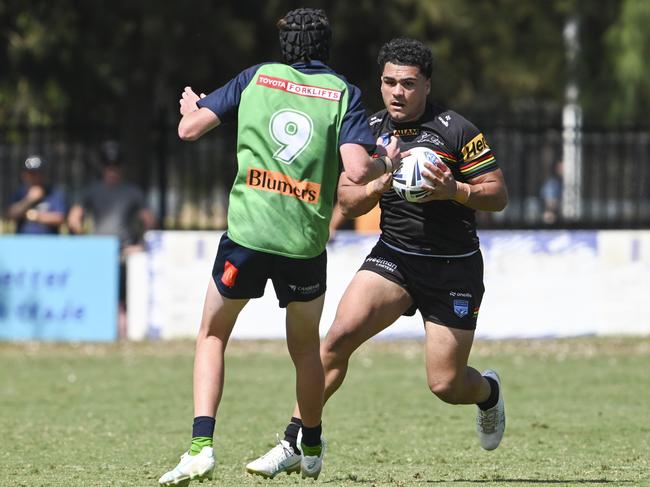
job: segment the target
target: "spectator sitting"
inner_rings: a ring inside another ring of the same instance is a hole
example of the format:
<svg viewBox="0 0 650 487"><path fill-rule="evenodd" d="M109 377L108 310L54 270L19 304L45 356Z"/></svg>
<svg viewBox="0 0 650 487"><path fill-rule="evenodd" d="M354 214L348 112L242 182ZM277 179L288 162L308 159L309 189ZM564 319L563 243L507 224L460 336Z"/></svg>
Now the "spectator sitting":
<svg viewBox="0 0 650 487"><path fill-rule="evenodd" d="M45 183L44 169L46 165L45 159L37 155L32 155L25 160L21 175L22 185L11 199L7 214L8 218L16 222L16 234L58 234L59 230L65 219L66 206L63 192Z"/></svg>

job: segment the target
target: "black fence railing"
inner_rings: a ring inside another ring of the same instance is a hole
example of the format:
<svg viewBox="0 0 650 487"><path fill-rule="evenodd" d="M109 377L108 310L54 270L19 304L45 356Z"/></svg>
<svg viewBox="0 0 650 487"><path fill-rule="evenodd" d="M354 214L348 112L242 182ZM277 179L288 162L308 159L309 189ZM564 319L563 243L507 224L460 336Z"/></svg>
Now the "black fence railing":
<svg viewBox="0 0 650 487"><path fill-rule="evenodd" d="M580 133L582 160L580 212L578 219L563 219L561 202L562 130L558 124L509 126L501 124L492 128L484 122L480 125L506 177L509 193L509 205L504 212L479 214L480 228L650 228L650 127L602 128L587 128ZM175 126L152 128L145 140L147 150L140 148L136 164L127 147L127 177L143 187L162 229L225 229L229 190L236 171L234 127L220 127L197 142L185 143L178 139ZM48 176L52 183L63 189L70 203L76 200L87 185L99 176L97 150L101 142L112 137L114 132L106 128L28 127L0 127L0 201L5 209L10 197L19 185L21 164L29 153L39 153L49 160ZM12 230L6 219L1 228L6 232Z"/></svg>

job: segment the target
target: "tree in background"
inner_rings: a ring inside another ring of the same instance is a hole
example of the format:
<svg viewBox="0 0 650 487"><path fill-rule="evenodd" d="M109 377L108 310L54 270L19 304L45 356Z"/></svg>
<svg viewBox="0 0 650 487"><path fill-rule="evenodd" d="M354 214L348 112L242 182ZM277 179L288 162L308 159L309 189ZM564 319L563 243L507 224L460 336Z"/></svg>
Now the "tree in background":
<svg viewBox="0 0 650 487"><path fill-rule="evenodd" d="M277 0L262 2L255 0L159 2L152 0L115 0L109 3L96 0L0 0L0 124L64 124L70 126L102 125L116 127L130 160L141 160L155 145L147 131L152 124L169 124L178 118L177 96L186 84L208 88L225 83L227 74L264 60L279 59L273 29L267 29L286 11L303 3L325 8L334 26L332 65L363 89L366 106L371 110L380 108L376 56L379 46L392 37L404 35L423 39L432 49L436 58L433 89L435 100L480 119L480 113L493 117L546 110L559 115L566 81L566 62L562 34L567 15L577 15L580 22L580 59L577 74L586 121L645 121L644 114L650 110L650 77L645 76L644 61L650 58L649 2L642 0L534 0L523 2L515 0L358 0L354 2Z"/></svg>
<svg viewBox="0 0 650 487"><path fill-rule="evenodd" d="M611 107L610 114L614 119L623 121L633 119L641 120L646 117L650 106L650 79L648 66L650 58L650 2L643 0L623 0L620 15L616 22L611 25L606 34L606 43L609 48L610 60L619 95Z"/></svg>

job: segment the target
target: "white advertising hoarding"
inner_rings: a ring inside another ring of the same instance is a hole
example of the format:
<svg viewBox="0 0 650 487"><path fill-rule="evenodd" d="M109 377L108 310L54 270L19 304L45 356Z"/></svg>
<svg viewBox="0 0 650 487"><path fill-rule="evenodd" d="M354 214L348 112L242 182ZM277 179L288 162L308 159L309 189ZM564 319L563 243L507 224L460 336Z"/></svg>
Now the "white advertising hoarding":
<svg viewBox="0 0 650 487"><path fill-rule="evenodd" d="M650 319L641 306L650 294L650 231L486 231L480 233L485 265L486 291L480 311L477 332L477 338L528 338L593 334L650 334ZM148 253L129 262L129 337L133 339L157 339L194 338L199 325L203 302L221 232L176 232L156 231L147 233ZM320 333L325 334L333 319L338 301L366 255L377 240L377 236L359 235L352 232L339 232L335 241L328 246L328 286ZM273 287L269 282L263 298L252 300L241 313L232 336L246 339L285 338L284 311L278 307ZM417 312L414 317L403 317L379 335L385 337L422 337L422 320Z"/></svg>

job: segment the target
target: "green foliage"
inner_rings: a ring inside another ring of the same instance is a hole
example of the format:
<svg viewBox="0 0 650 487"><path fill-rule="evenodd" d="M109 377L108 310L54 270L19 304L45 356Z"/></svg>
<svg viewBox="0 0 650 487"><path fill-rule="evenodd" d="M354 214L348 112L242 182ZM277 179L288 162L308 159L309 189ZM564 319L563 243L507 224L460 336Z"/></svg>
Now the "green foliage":
<svg viewBox="0 0 650 487"><path fill-rule="evenodd" d="M333 486L511 485L649 485L650 426L647 413L650 391L646 385L649 338L588 338L561 340L476 342L470 362L478 368L495 367L504 381L508 425L502 445L494 452L481 451L474 433L474 406L450 406L436 399L428 390L425 379L422 342L369 342L353 358L345 384L325 407L324 431L329 444L324 470L318 482ZM192 342L155 342L151 343L105 345L0 344L0 428L3 448L0 452L0 485L85 487L100 486L153 486L162 473L176 464L182 451L189 447L192 417ZM294 392L293 369L284 343L235 341L228 348L226 387L217 421L215 481L201 485L238 486L270 486L269 481L247 475L243 465L274 445L276 431L281 433L290 416ZM299 477L282 475L270 482L274 485L306 485Z"/></svg>
<svg viewBox="0 0 650 487"><path fill-rule="evenodd" d="M650 80L648 62L650 55L650 2L643 0L624 0L620 17L609 29L606 39L609 49L620 98L612 107L612 112L615 117L622 119L630 116L637 117L647 116L647 112L650 105Z"/></svg>
<svg viewBox="0 0 650 487"><path fill-rule="evenodd" d="M640 120L650 108L649 76L645 76L644 61L648 59L650 4L644 0L533 0L524 2L516 0L357 0L353 2L276 0L264 2L249 0L209 2L192 0L182 2L74 0L7 0L0 2L0 120L4 125L21 123L40 124L64 123L117 125L125 142L147 148L145 129L153 123L177 121L177 98L186 84L207 92L221 85L240 70L256 63L280 58L274 22L288 10L302 4L325 8L333 22L334 34L332 65L364 90L364 101L371 111L380 108L376 59L378 48L390 38L403 35L420 38L431 47L437 60L433 95L438 101L463 111L504 111L544 105L556 110L563 104L567 70L562 32L568 16L577 15L580 23L580 60L577 67L581 99L587 118L602 121L604 111L615 119Z"/></svg>
<svg viewBox="0 0 650 487"><path fill-rule="evenodd" d="M558 101L561 97L563 82L563 48L561 34L563 19L548 2L522 2L515 0L480 2L430 2L419 0L418 4L422 14L421 31L412 35L430 40L433 51L439 61L440 78L437 82L443 96L453 104L465 107L483 107L506 109L534 99L540 103Z"/></svg>
<svg viewBox="0 0 650 487"><path fill-rule="evenodd" d="M0 120L12 122L20 121L35 124L47 124L53 122L61 112L68 108L70 95L59 76L59 71L74 38L69 28L73 14L68 1L57 4L58 15L52 15L53 6L43 2L12 2L0 9L0 26L2 30L0 45L5 46L0 53L0 65L4 67L0 83Z"/></svg>

